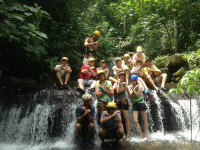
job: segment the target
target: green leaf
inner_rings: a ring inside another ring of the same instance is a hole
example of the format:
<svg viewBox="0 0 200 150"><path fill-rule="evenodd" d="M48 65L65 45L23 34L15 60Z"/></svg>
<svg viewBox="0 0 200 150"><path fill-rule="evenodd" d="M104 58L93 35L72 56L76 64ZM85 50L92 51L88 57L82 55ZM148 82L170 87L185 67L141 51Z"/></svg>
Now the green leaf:
<svg viewBox="0 0 200 150"><path fill-rule="evenodd" d="M169 90L167 94L167 97L169 97L169 95L173 92L177 90L174 88L173 88Z"/></svg>
<svg viewBox="0 0 200 150"><path fill-rule="evenodd" d="M46 34L39 31L35 31L33 32L40 36L47 39L48 38Z"/></svg>
<svg viewBox="0 0 200 150"><path fill-rule="evenodd" d="M193 85L190 85L187 87L187 91L189 94L193 94L194 93L194 89Z"/></svg>
<svg viewBox="0 0 200 150"><path fill-rule="evenodd" d="M27 16L31 16L33 14L31 13L23 13Z"/></svg>

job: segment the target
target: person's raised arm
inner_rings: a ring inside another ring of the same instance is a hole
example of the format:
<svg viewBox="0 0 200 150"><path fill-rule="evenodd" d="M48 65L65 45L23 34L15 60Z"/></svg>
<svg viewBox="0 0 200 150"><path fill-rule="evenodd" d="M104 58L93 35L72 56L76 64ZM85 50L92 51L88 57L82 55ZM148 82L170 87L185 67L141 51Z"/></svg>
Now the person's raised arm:
<svg viewBox="0 0 200 150"><path fill-rule="evenodd" d="M102 87L102 89L103 93L104 93L110 96L114 96L114 92L112 84L111 83L108 87L107 85L107 88Z"/></svg>
<svg viewBox="0 0 200 150"><path fill-rule="evenodd" d="M94 121L94 117L95 111L94 107L92 107L90 113L87 114L87 119L90 120L88 121L92 123Z"/></svg>
<svg viewBox="0 0 200 150"><path fill-rule="evenodd" d="M65 66L64 68L63 66L63 69L70 73L72 72L71 68L69 66Z"/></svg>
<svg viewBox="0 0 200 150"><path fill-rule="evenodd" d="M89 43L90 38L88 36L85 40L84 45L86 47L91 47L95 44L93 43Z"/></svg>
<svg viewBox="0 0 200 150"><path fill-rule="evenodd" d="M95 87L95 93L98 100L104 93L99 91L98 84L96 84ZM99 82L98 80L97 82Z"/></svg>
<svg viewBox="0 0 200 150"><path fill-rule="evenodd" d="M56 71L61 71L62 70L60 66L59 68L57 64L55 67L55 71L58 72Z"/></svg>
<svg viewBox="0 0 200 150"><path fill-rule="evenodd" d="M125 91L126 91L126 82L124 83L119 83L117 87L117 93L121 93Z"/></svg>
<svg viewBox="0 0 200 150"><path fill-rule="evenodd" d="M92 45L94 46L92 46L94 50L97 50L99 45L99 42L97 41Z"/></svg>
<svg viewBox="0 0 200 150"><path fill-rule="evenodd" d="M91 110L87 110L85 109L87 108L83 107L84 112L85 110L84 114L81 115L82 106L81 108L77 107L76 110L76 114L77 118L76 116L77 122L81 123L79 122L83 122L82 121L90 111Z"/></svg>

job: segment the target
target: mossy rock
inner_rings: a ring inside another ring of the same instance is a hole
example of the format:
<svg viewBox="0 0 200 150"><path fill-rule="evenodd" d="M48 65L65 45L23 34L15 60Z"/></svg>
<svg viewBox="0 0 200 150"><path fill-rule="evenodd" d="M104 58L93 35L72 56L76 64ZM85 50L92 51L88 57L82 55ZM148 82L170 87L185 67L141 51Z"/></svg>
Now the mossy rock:
<svg viewBox="0 0 200 150"><path fill-rule="evenodd" d="M177 70L181 67L187 64L187 57L183 54L176 54L172 56L171 57L167 65L166 66L170 69Z"/></svg>
<svg viewBox="0 0 200 150"><path fill-rule="evenodd" d="M166 68L166 67L170 60L171 56L160 56L162 57L158 57L152 62L154 63L156 67L161 68Z"/></svg>
<svg viewBox="0 0 200 150"><path fill-rule="evenodd" d="M20 83L25 84L31 84L36 83L36 81L30 78L27 78L20 80Z"/></svg>
<svg viewBox="0 0 200 150"><path fill-rule="evenodd" d="M184 76L185 72L189 70L189 65L188 64L182 67L176 72L173 74L173 76L172 80L175 82L177 82Z"/></svg>

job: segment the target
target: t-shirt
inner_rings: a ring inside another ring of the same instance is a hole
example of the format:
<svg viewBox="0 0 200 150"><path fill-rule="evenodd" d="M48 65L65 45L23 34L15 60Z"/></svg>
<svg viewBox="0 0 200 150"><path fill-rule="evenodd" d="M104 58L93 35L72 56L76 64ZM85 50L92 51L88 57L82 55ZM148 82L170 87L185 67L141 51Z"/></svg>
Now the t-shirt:
<svg viewBox="0 0 200 150"><path fill-rule="evenodd" d="M137 54L137 53L133 55L132 58L135 63L137 61L136 56L139 58L137 59L139 59L143 62L145 62L145 57L144 53L140 53L142 54L139 56Z"/></svg>
<svg viewBox="0 0 200 150"><path fill-rule="evenodd" d="M98 100L104 101L107 102L111 102L112 101L112 97L106 94L103 94ZM101 91L102 93L102 89L99 84L99 81L96 82L98 83L96 83L100 93ZM106 89L109 85L110 84L109 81L105 81L104 89L105 87ZM110 88L109 87L109 89L110 89Z"/></svg>
<svg viewBox="0 0 200 150"><path fill-rule="evenodd" d="M113 117L112 119L111 119L106 122L102 124L103 128L104 128L108 131L112 131L116 129L118 126L118 122L115 121ZM101 115L101 118L109 117L105 115L107 114L105 113L104 113ZM121 118L121 117L120 113L117 113L117 117Z"/></svg>
<svg viewBox="0 0 200 150"><path fill-rule="evenodd" d="M87 69L87 65L83 65L81 68L80 80L81 79L89 79L90 80L94 77L90 71L86 72L87 73L82 73L82 70ZM94 68L96 67L92 68L92 69L96 74L96 68Z"/></svg>
<svg viewBox="0 0 200 150"><path fill-rule="evenodd" d="M160 75L160 73L159 72L149 71L148 70L146 66L144 69L144 74L147 75L151 75L152 77L156 77ZM151 66L150 69L157 70L159 69L155 66Z"/></svg>
<svg viewBox="0 0 200 150"><path fill-rule="evenodd" d="M82 110L82 104L79 104L76 108L76 117L78 117L82 116L85 112L86 111ZM92 109L91 110L89 114L94 118L95 112L95 108L92 104L91 107L88 109ZM89 123L88 119L86 118L88 117L85 117L82 122L83 123Z"/></svg>
<svg viewBox="0 0 200 150"><path fill-rule="evenodd" d="M117 66L113 66L112 71L113 69L113 74L117 74L121 71L118 70L122 68L117 68ZM125 70L126 68L128 70L129 69L126 65L122 64L121 64L123 69Z"/></svg>
<svg viewBox="0 0 200 150"><path fill-rule="evenodd" d="M60 73L62 77L66 74L66 70L62 69L60 72ZM56 68L61 68L61 65L56 65ZM70 69L70 67L68 65L67 67Z"/></svg>

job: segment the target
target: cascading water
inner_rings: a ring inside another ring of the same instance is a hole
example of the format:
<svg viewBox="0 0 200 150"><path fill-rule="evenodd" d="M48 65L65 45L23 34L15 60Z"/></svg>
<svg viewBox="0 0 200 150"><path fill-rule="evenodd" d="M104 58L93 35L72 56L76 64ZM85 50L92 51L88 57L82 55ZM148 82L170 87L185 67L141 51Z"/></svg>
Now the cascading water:
<svg viewBox="0 0 200 150"><path fill-rule="evenodd" d="M69 91L65 91L53 89L33 90L8 88L2 88L0 91L1 96L0 100L1 104L0 109L0 150L13 150L11 149L20 150L47 150L76 149L75 138L75 125L76 121L75 114L76 105L81 103L80 94L72 87ZM159 96L154 90L150 91L149 101L147 102L148 108L147 113L149 128L149 141L153 141L166 140L166 141L175 140L184 136L185 138L190 139L190 123L189 100L185 100L183 96L181 97L173 93L168 99L163 91ZM196 141L200 141L200 132L198 132L199 126L199 118L200 104L197 99L200 97L196 97L195 99L192 99L193 132L193 139ZM143 140L139 139L137 130L133 124L131 115L132 113L130 107L131 138L132 136L130 143L144 142ZM100 144L101 142L97 134L99 128L95 120L95 128L94 141L96 145L95 149L101 149ZM126 144L126 141L121 141L122 145L120 149L134 149L134 145Z"/></svg>

